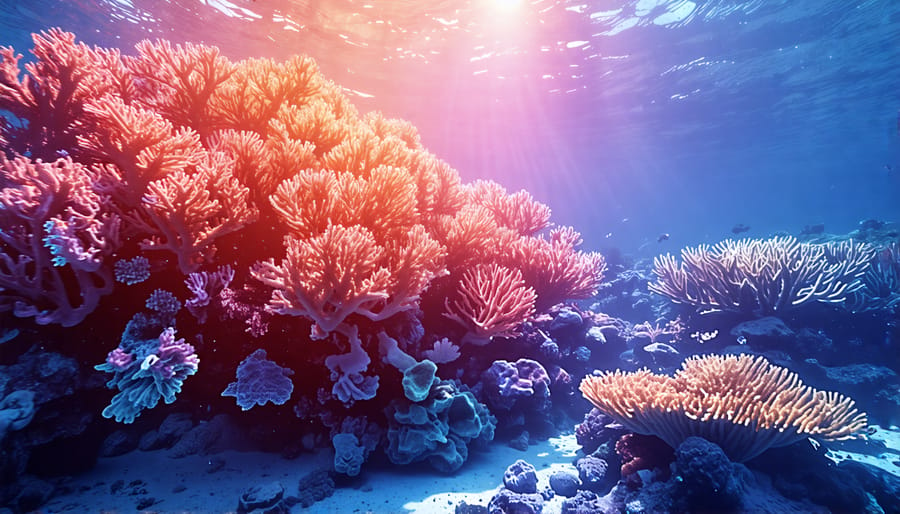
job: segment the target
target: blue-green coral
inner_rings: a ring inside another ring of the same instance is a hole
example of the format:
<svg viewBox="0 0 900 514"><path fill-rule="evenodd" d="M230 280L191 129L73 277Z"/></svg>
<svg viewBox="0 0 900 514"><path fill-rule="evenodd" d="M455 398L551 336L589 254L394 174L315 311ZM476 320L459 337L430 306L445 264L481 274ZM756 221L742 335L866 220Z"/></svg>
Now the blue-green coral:
<svg viewBox="0 0 900 514"><path fill-rule="evenodd" d="M390 460L397 464L406 464L425 460L439 471L452 472L460 468L468 457L468 446L473 440L488 441L493 439L496 420L489 412L486 406L480 403L470 391L462 391L454 381L440 381L432 387L427 397L422 402L411 402L400 400L393 400L385 410L389 421L387 454Z"/></svg>

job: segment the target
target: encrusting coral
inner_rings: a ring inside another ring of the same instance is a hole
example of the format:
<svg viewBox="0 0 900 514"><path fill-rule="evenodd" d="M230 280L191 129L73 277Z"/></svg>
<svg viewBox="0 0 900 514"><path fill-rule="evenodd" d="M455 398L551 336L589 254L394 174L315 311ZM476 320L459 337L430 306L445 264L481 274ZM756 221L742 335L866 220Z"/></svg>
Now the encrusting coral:
<svg viewBox="0 0 900 514"><path fill-rule="evenodd" d="M852 400L838 393L818 391L802 383L798 375L785 368L773 365L761 356L724 356L708 355L688 358L673 377L652 374L649 370L626 373L615 371L587 377L581 382L580 390L595 406L633 432L657 436L674 448L690 436L698 436L718 444L733 461L746 461L772 447L785 446L808 437L826 440L841 440L864 436L867 424L866 415L857 411Z"/></svg>

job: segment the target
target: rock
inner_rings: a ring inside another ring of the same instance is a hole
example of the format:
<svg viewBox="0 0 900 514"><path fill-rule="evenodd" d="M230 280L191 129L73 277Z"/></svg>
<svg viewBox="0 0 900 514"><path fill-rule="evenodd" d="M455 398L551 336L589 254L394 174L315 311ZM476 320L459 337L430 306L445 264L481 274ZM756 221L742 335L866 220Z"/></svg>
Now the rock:
<svg viewBox="0 0 900 514"><path fill-rule="evenodd" d="M268 512L274 507L282 501L284 494L284 487L278 481L252 486L244 490L239 498L237 510L238 513L249 513L255 510L264 510Z"/></svg>
<svg viewBox="0 0 900 514"><path fill-rule="evenodd" d="M687 504L687 508L692 511L699 511L723 508L727 510L736 507L740 504L743 487L740 478L742 474L728 458L719 446L699 437L688 437L676 450L675 472L678 479L680 495Z"/></svg>
<svg viewBox="0 0 900 514"><path fill-rule="evenodd" d="M654 342L643 347L643 351L649 356L655 366L662 367L669 367L678 365L683 360L681 354L673 347L667 343Z"/></svg>
<svg viewBox="0 0 900 514"><path fill-rule="evenodd" d="M536 493L516 493L506 488L502 488L490 501L488 508L489 514L538 514L542 513L544 500L543 495Z"/></svg>
<svg viewBox="0 0 900 514"><path fill-rule="evenodd" d="M48 482L32 477L27 476L18 482L19 494L14 498L14 503L18 512L29 512L36 511L50 499L54 491L53 485Z"/></svg>
<svg viewBox="0 0 900 514"><path fill-rule="evenodd" d="M335 490L335 485L332 475L326 470L318 470L309 473L299 480L299 492L297 500L304 508L308 508L318 501L331 496Z"/></svg>
<svg viewBox="0 0 900 514"><path fill-rule="evenodd" d="M838 464L838 470L846 471L860 482L866 491L873 496L882 510L886 513L900 513L900 477L872 465L853 461L843 461Z"/></svg>
<svg viewBox="0 0 900 514"><path fill-rule="evenodd" d="M550 475L549 480L550 487L558 495L570 498L576 496L581 485L581 482L579 478L573 474L562 471L557 471Z"/></svg>
<svg viewBox="0 0 900 514"><path fill-rule="evenodd" d="M509 441L509 446L515 449L522 451L527 451L529 445L530 435L527 430L522 430L518 436L514 438Z"/></svg>
<svg viewBox="0 0 900 514"><path fill-rule="evenodd" d="M157 430L153 430L144 434L139 441L138 446L142 451L148 451L172 447L182 436L193 428L193 422L189 413L173 413L166 417Z"/></svg>
<svg viewBox="0 0 900 514"><path fill-rule="evenodd" d="M464 501L458 504L455 508L454 514L488 514L488 508L481 505L473 504L469 504Z"/></svg>
<svg viewBox="0 0 900 514"><path fill-rule="evenodd" d="M202 422L183 435L169 450L169 457L178 458L197 454L204 455L213 453L218 449L232 444L230 440L239 441L234 424L227 415L219 414L207 422Z"/></svg>
<svg viewBox="0 0 900 514"><path fill-rule="evenodd" d="M536 471L533 465L523 460L519 459L507 468L504 475L503 483L506 488L516 493L537 493L537 480Z"/></svg>
<svg viewBox="0 0 900 514"><path fill-rule="evenodd" d="M773 316L769 316L746 322L741 323L733 328L729 333L744 342L740 344L748 344L757 349L764 349L781 348L790 343L795 337L795 333L779 318Z"/></svg>
<svg viewBox="0 0 900 514"><path fill-rule="evenodd" d="M568 329L573 329L581 327L583 320L581 316L576 312L567 309L563 309L552 319L549 329L551 332L555 332Z"/></svg>
<svg viewBox="0 0 900 514"><path fill-rule="evenodd" d="M579 478L585 489L600 493L605 493L611 488L615 481L612 473L608 473L608 464L606 460L592 456L588 456L578 460L576 464L579 474Z"/></svg>
<svg viewBox="0 0 900 514"><path fill-rule="evenodd" d="M105 457L112 457L122 455L134 450L138 447L138 440L136 435L126 430L116 430L106 437L101 445L99 452L100 456Z"/></svg>
<svg viewBox="0 0 900 514"><path fill-rule="evenodd" d="M593 326L586 332L586 340L594 344L602 345L607 343L607 340L602 328L598 326Z"/></svg>

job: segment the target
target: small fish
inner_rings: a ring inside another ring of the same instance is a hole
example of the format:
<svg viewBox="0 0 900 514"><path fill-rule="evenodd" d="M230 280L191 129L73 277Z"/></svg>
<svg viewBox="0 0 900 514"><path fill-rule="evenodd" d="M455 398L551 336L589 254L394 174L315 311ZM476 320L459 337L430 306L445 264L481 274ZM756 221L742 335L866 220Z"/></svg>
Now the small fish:
<svg viewBox="0 0 900 514"><path fill-rule="evenodd" d="M891 173L893 170L892 166L889 164L884 164L884 169L889 173Z"/></svg>
<svg viewBox="0 0 900 514"><path fill-rule="evenodd" d="M657 241L659 243L667 240L670 238L670 234L668 233L663 233L659 235Z"/></svg>
<svg viewBox="0 0 900 514"><path fill-rule="evenodd" d="M750 227L741 223L739 223L732 227L731 231L733 232L731 233L737 234L749 231Z"/></svg>

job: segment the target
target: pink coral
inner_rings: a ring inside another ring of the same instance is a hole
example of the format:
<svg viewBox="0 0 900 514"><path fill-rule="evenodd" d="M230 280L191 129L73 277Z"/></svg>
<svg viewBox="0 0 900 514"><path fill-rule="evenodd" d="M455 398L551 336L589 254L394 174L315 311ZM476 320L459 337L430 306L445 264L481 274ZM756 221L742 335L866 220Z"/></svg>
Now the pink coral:
<svg viewBox="0 0 900 514"><path fill-rule="evenodd" d="M517 335L519 326L533 315L536 296L532 288L526 287L519 271L495 265L478 265L464 274L455 299L445 301L445 316L458 322L467 328L467 332L462 341L478 345L488 344L493 337L513 337Z"/></svg>
<svg viewBox="0 0 900 514"><path fill-rule="evenodd" d="M65 158L52 163L33 162L22 156L11 161L0 155L0 228L0 302L0 311L12 311L18 317L34 317L39 324L58 323L68 327L77 324L95 308L101 296L112 291L113 284L112 275L107 267L102 266L103 259L118 247L119 218L103 212L100 197L90 189L90 180L82 166Z"/></svg>

